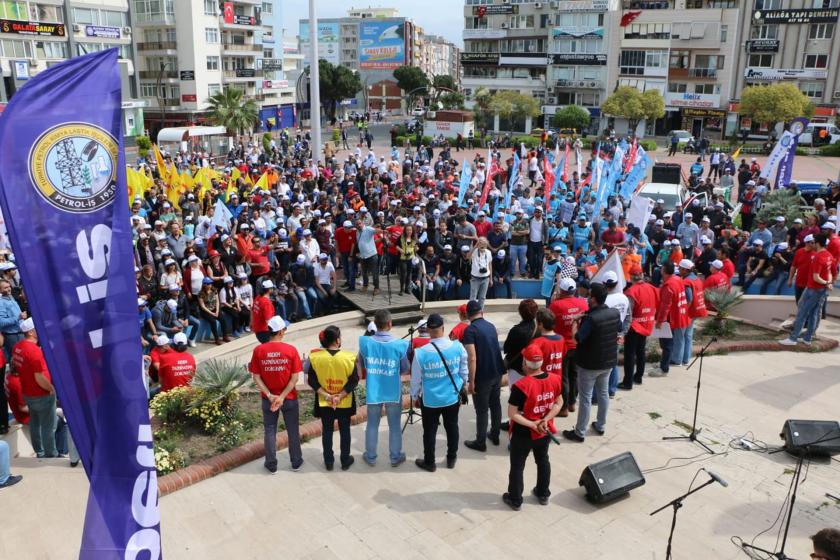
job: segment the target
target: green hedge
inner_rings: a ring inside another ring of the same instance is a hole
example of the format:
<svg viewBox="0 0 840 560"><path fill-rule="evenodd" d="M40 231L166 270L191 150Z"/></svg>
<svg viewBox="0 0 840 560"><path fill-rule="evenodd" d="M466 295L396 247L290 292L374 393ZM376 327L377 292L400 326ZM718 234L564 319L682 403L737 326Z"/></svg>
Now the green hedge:
<svg viewBox="0 0 840 560"><path fill-rule="evenodd" d="M658 146L654 140L640 140L639 143L644 149L645 150L649 152L654 151L656 150Z"/></svg>
<svg viewBox="0 0 840 560"><path fill-rule="evenodd" d="M820 155L825 156L840 156L840 142L833 144L820 147Z"/></svg>

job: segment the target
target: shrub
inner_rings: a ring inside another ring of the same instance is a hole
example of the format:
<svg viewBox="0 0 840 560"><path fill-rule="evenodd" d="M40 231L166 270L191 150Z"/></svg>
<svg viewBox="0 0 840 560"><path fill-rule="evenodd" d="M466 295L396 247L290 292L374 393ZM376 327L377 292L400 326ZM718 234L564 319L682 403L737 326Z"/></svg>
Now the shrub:
<svg viewBox="0 0 840 560"><path fill-rule="evenodd" d="M166 449L156 446L155 451L155 464L158 475L164 475L182 468L186 465L186 460L182 453L176 450L170 451Z"/></svg>
<svg viewBox="0 0 840 560"><path fill-rule="evenodd" d="M657 143L653 140L640 140L639 145L644 148L647 152L651 152L657 150Z"/></svg>
<svg viewBox="0 0 840 560"><path fill-rule="evenodd" d="M160 393L153 398L149 404L150 410L155 417L160 419L163 424L168 424L176 422L184 418L191 401L193 392L191 387L186 386L182 387L177 387L168 391Z"/></svg>
<svg viewBox="0 0 840 560"><path fill-rule="evenodd" d="M145 158L151 148L152 143L148 136L137 136L135 140L138 148L138 152L140 156Z"/></svg>
<svg viewBox="0 0 840 560"><path fill-rule="evenodd" d="M213 359L205 362L198 368L192 382L192 386L198 390L191 406L200 406L205 402L220 402L224 403L234 398L237 390L251 380L251 375L244 367L231 360L221 360Z"/></svg>
<svg viewBox="0 0 840 560"><path fill-rule="evenodd" d="M271 145L272 137L270 133L269 132L265 132L262 137L262 142L263 148L265 152L269 152L271 149Z"/></svg>
<svg viewBox="0 0 840 560"><path fill-rule="evenodd" d="M828 145L820 147L820 155L825 156L836 156L834 157L840 156L840 142Z"/></svg>
<svg viewBox="0 0 840 560"><path fill-rule="evenodd" d="M706 322L703 327L702 332L707 335L714 336L719 336L725 338L731 337L735 333L736 327L735 322L730 319L732 309L742 302L743 295L740 290L730 289L723 289L711 290L704 290L704 298L716 312L716 314L712 320Z"/></svg>
<svg viewBox="0 0 840 560"><path fill-rule="evenodd" d="M780 215L786 218L787 223L793 223L794 219L803 217L803 213L800 207L804 202L799 194L787 189L780 189L770 193L764 198L761 209L758 213L757 218L767 220L769 224L775 217Z"/></svg>
<svg viewBox="0 0 840 560"><path fill-rule="evenodd" d="M332 141L336 144L340 143L341 137L341 133L339 129L337 128L333 128L332 133Z"/></svg>

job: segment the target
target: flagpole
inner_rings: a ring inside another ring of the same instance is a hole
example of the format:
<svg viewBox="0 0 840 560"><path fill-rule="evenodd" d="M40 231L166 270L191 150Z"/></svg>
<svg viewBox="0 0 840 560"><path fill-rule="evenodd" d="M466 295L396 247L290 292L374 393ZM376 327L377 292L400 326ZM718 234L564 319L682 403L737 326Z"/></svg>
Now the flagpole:
<svg viewBox="0 0 840 560"><path fill-rule="evenodd" d="M310 124L312 132L312 160L317 164L321 154L321 103L319 81L318 31L317 13L316 9L315 0L309 0L309 9L310 53Z"/></svg>

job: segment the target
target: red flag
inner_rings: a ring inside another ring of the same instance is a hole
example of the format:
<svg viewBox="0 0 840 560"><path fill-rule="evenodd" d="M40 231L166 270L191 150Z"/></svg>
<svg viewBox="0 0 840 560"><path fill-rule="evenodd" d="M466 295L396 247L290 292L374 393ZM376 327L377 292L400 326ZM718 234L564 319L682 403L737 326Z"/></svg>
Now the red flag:
<svg viewBox="0 0 840 560"><path fill-rule="evenodd" d="M561 178L564 183L568 181L568 172L569 166L571 145L567 142L565 146L565 153L563 171Z"/></svg>
<svg viewBox="0 0 840 560"><path fill-rule="evenodd" d="M582 189L590 183L592 178L592 173L590 173L585 179L580 182L578 187L575 193L575 196L576 200L579 200L579 196Z"/></svg>
<svg viewBox="0 0 840 560"><path fill-rule="evenodd" d="M497 164L494 160L486 178L481 197L478 206L479 210L483 209L489 194L490 187L496 175L499 173L500 169Z"/></svg>
<svg viewBox="0 0 840 560"><path fill-rule="evenodd" d="M620 21L620 27L626 27L643 13L640 11L630 11L623 14Z"/></svg>
<svg viewBox="0 0 840 560"><path fill-rule="evenodd" d="M545 186L544 190L545 204L545 210L546 214L550 214L550 209L551 191L552 191L555 179L555 175L551 165L546 156L544 159L544 172Z"/></svg>
<svg viewBox="0 0 840 560"><path fill-rule="evenodd" d="M624 173L629 173L629 172L635 163L638 147L638 143L637 139L634 139L632 146L629 152L628 158L625 165Z"/></svg>

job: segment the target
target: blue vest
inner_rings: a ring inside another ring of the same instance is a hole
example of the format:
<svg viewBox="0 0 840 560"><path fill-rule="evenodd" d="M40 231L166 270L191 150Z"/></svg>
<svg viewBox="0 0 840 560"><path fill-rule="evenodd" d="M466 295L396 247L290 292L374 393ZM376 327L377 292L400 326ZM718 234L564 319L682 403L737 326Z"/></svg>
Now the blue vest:
<svg viewBox="0 0 840 560"><path fill-rule="evenodd" d="M577 251L577 249L582 247L584 251L588 251L589 247L589 236L591 232L591 227L589 226L580 227L576 224L572 225L573 233L573 251Z"/></svg>
<svg viewBox="0 0 840 560"><path fill-rule="evenodd" d="M462 356L465 351L461 343L454 340L449 347L441 350L458 391L453 386L438 353L430 343L418 349L415 355L415 360L418 360L421 367L423 403L425 407L440 408L456 404L459 400L458 393L463 385L463 381L459 373Z"/></svg>
<svg viewBox="0 0 840 560"><path fill-rule="evenodd" d="M359 338L359 348L366 371L366 398L368 403L375 404L401 402L400 360L405 356L410 342L406 340L395 339L388 342L380 342L371 337L364 336Z"/></svg>
<svg viewBox="0 0 840 560"><path fill-rule="evenodd" d="M550 297L552 292L556 273L560 265L560 260L550 263L548 262L544 265L543 276L541 284L541 295L546 298Z"/></svg>

